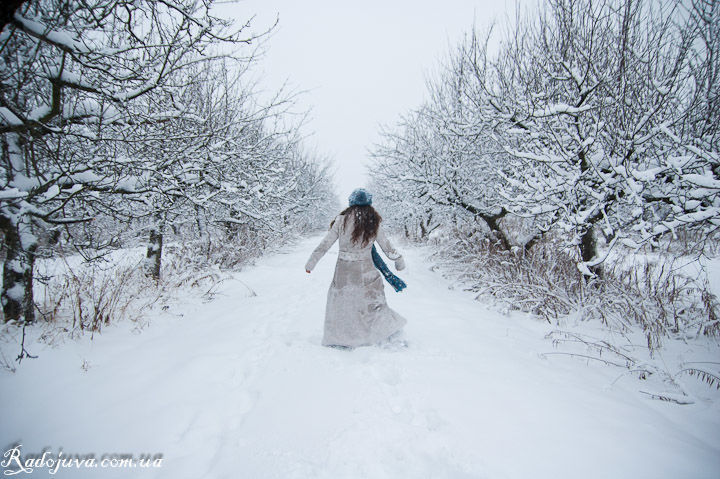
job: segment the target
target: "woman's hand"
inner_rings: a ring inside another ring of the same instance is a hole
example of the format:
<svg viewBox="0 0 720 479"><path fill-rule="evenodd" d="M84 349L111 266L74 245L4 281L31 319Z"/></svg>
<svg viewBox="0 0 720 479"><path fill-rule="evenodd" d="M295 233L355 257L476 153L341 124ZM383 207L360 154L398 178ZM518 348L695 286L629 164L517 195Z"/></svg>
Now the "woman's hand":
<svg viewBox="0 0 720 479"><path fill-rule="evenodd" d="M395 259L395 266L398 271L402 271L406 266L404 259L401 255L396 261Z"/></svg>

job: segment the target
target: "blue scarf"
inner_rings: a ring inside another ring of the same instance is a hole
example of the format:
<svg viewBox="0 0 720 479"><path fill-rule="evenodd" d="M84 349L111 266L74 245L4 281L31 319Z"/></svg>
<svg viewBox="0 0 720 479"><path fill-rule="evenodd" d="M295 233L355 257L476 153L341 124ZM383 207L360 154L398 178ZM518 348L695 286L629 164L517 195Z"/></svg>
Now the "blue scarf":
<svg viewBox="0 0 720 479"><path fill-rule="evenodd" d="M372 250L372 256L373 262L375 266L382 274L387 282L394 288L396 292L400 292L407 286L405 282L391 272L379 254L374 244L373 243Z"/></svg>

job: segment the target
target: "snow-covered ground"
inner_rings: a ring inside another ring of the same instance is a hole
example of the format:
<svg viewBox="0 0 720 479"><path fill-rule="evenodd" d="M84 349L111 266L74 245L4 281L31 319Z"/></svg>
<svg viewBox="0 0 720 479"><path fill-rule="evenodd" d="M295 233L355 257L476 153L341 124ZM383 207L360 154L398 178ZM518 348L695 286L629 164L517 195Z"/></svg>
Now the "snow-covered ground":
<svg viewBox="0 0 720 479"><path fill-rule="evenodd" d="M406 317L408 349L362 348L344 351L320 347L326 291L334 268L336 245L309 276L302 266L320 237L299 242L286 253L267 256L221 285L212 302L188 295L156 313L142 333L133 332L132 322L113 325L91 340L88 336L55 348L34 343L29 349L40 358L24 360L16 373L0 372L0 445L22 444L23 454L63 450L65 455L119 453L163 455L162 467L151 469L59 469L55 477L132 478L508 478L627 478L680 479L720 477L720 401L701 397L689 406L657 401L642 393L640 381L617 368L557 355L542 356L554 348L544 336L555 327L520 314L504 316L475 301L472 294L448 288L448 282L422 262L423 250L405 249L409 269L400 274L410 287L399 295L386 286L389 305ZM47 469L39 468L32 477L51 477Z"/></svg>

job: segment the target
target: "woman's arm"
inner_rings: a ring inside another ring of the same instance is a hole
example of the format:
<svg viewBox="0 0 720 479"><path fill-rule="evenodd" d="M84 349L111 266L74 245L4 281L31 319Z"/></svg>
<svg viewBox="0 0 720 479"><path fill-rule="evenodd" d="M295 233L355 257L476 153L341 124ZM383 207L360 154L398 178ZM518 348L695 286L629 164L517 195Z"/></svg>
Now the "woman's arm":
<svg viewBox="0 0 720 479"><path fill-rule="evenodd" d="M326 253L339 237L339 224L342 218L338 217L335 220L328 231L326 235L320 243L315 249L308 260L305 266L306 272L311 272L319 261Z"/></svg>
<svg viewBox="0 0 720 479"><path fill-rule="evenodd" d="M401 270L405 269L405 264L402 255L398 252L396 250L390 241L385 234L381 224L377 234L376 240L387 257L391 260L395 261L396 269Z"/></svg>

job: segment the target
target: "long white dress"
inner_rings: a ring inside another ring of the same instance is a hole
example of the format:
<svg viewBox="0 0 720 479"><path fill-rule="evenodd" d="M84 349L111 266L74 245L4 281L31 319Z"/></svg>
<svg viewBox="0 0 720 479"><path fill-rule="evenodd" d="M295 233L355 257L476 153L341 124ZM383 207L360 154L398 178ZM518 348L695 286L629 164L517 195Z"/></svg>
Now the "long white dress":
<svg viewBox="0 0 720 479"><path fill-rule="evenodd" d="M339 251L334 276L328 292L322 344L326 346L342 346L353 347L378 344L403 328L407 321L387 305L384 293L384 279L373 263L371 252L373 241L364 246L352 242L351 236L354 226L354 217L349 217L345 225L345 216L339 214L324 238L311 255L306 264L306 270L312 271L320 259L338 239ZM389 259L396 260L401 256L389 241L380 225L375 240Z"/></svg>

